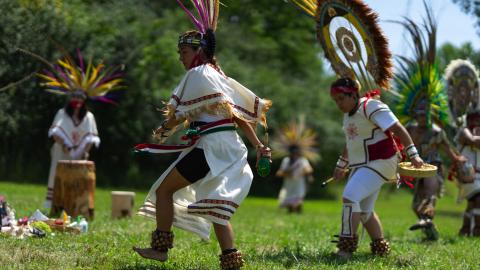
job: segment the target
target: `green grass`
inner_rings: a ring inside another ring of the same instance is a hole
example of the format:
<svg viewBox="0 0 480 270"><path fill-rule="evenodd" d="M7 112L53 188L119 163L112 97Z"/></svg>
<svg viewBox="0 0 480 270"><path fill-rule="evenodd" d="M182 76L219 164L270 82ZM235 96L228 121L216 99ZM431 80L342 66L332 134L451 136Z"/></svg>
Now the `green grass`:
<svg viewBox="0 0 480 270"><path fill-rule="evenodd" d="M377 204L377 211L383 223L386 236L391 242L393 250L389 257L381 258L370 256L369 241L367 234L360 242L359 250L350 261L337 260L331 254L335 249L334 244L330 243L333 234L338 233L341 207L339 201L306 201L303 215L289 215L278 209L275 199L248 198L241 206L232 221L236 234L236 246L244 252L247 263L245 269L448 269L479 269L480 265L477 256L480 245L480 239L462 238L457 236L464 205L459 205L454 202L455 187L451 185L447 187L450 193L439 201L436 222L441 234L441 239L435 243L422 242L420 232L410 232L407 228L416 221L410 209L411 194L405 191L388 192L385 186ZM176 229L175 248L171 250L169 261L163 264L142 259L131 250L132 246L148 246L150 233L154 228L154 221L136 216L131 219L110 220L110 190L96 189L96 219L89 224L89 233L80 235L58 234L41 239L31 238L21 240L10 237L0 236L0 269L176 269L219 269L218 262L219 251L214 235L209 243L200 241L195 235ZM17 217L29 214L43 204L45 187L1 182L0 187L0 194L5 195L10 203L17 211ZM137 191L136 206L140 205L146 193Z"/></svg>

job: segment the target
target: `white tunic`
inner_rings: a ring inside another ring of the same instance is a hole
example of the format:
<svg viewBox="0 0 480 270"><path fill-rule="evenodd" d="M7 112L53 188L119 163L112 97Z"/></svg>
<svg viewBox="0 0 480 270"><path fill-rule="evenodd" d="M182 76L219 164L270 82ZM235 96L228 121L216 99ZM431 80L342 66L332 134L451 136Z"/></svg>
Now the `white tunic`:
<svg viewBox="0 0 480 270"><path fill-rule="evenodd" d="M210 171L204 178L174 193L174 216L173 225L197 234L204 239L208 239L210 234L211 222L226 225L248 193L253 179L253 173L247 161L247 149L236 131L224 131L201 136L194 147L203 149ZM265 120L264 112L268 109L269 102L258 97L251 91L234 80L220 73L209 65L203 65L189 70L175 90L169 103L169 108L174 110L177 117L185 117L192 121L200 121L217 120L219 116L226 117L224 107L215 107L215 105L222 104L230 106L234 115L252 123L261 122ZM138 214L152 218L156 216L156 191L165 178L181 159L194 148L189 148L181 153L179 157L158 179L151 188L143 206L139 210Z"/></svg>
<svg viewBox="0 0 480 270"><path fill-rule="evenodd" d="M84 152L85 148L88 144L93 144L98 148L100 141L94 116L91 112L87 112L81 123L79 125L75 125L71 117L62 108L57 113L47 135L51 137L55 135L59 137L67 147L72 148L72 149L69 153L65 153L60 145L56 141L51 148L51 163L48 180L48 191L47 195L46 206L49 206L52 198L57 162L60 160L75 160L80 159Z"/></svg>
<svg viewBox="0 0 480 270"><path fill-rule="evenodd" d="M378 173L384 180L388 181L397 179L397 165L398 159L395 154L381 159L371 160L373 153L369 151L369 147L373 147L378 143L389 139L385 132L394 124L399 121L391 111L387 105L378 100L372 99L360 98L360 105L354 115L344 114L343 127L346 139L346 146L348 154L349 167L353 169L362 167L366 167Z"/></svg>
<svg viewBox="0 0 480 270"><path fill-rule="evenodd" d="M311 173L313 170L310 164L307 159L303 157L299 157L293 164L290 164L290 157L285 157L282 161L279 171L292 170L289 176L284 178L282 188L279 194L279 202L281 207L292 205L295 206L302 202L306 194L306 182L305 175Z"/></svg>

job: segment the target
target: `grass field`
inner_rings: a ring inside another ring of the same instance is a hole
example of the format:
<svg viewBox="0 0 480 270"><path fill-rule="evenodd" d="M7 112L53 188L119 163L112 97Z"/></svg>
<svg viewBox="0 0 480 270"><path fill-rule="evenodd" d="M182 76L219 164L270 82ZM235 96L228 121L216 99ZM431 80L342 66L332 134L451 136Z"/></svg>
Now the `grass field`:
<svg viewBox="0 0 480 270"><path fill-rule="evenodd" d="M461 223L461 217L464 206L456 204L454 199L455 187L449 185L447 196L439 200L436 221L442 238L436 243L422 242L420 232L411 232L406 229L416 221L410 209L411 195L405 191L386 192L388 188L384 188L377 204L377 212L382 220L387 238L392 242L392 255L386 258L372 257L369 250L369 240L366 234L360 242L360 248L350 261L337 260L331 254L335 249L330 240L339 231L340 205L339 201L306 201L303 215L289 215L278 209L274 199L248 198L241 206L232 221L236 233L237 247L245 253L247 263L245 269L425 269L480 269L480 264L477 256L480 249L480 239L461 238L456 235ZM131 250L132 246L148 246L150 233L154 228L154 222L138 216L131 219L110 220L110 190L96 189L96 219L89 224L89 233L81 235L59 234L42 239L32 238L21 240L10 237L0 236L0 269L177 269L218 269L218 259L219 249L212 233L212 241L208 243L200 241L195 235L176 229L175 248L171 250L169 261L163 264L142 259ZM43 204L45 186L40 186L0 182L0 194L5 195L17 212L17 217L29 214ZM137 192L136 201L137 207L142 201L146 192Z"/></svg>

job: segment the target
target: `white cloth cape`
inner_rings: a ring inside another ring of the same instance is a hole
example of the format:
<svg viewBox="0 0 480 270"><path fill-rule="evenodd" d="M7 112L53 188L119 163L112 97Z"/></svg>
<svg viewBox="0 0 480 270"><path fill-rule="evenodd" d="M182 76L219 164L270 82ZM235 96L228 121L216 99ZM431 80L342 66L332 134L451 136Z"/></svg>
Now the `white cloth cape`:
<svg viewBox="0 0 480 270"><path fill-rule="evenodd" d="M195 117L195 115L204 110L206 106L218 103L226 103L230 104L236 116L250 122L259 122L263 124L264 113L268 109L270 102L260 98L251 91L232 78L230 78L219 72L209 64L206 64L190 69L186 74L174 91L168 105L173 107L177 116L182 117Z"/></svg>

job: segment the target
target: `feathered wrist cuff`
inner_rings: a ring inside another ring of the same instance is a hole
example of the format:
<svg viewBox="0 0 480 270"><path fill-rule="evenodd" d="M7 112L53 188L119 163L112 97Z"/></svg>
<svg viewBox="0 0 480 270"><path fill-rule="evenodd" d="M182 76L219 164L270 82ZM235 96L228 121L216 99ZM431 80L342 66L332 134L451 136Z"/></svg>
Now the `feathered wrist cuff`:
<svg viewBox="0 0 480 270"><path fill-rule="evenodd" d="M408 157L410 159L417 157L419 157L419 155L418 151L415 146L416 145L412 144L408 146L407 146L405 150Z"/></svg>
<svg viewBox="0 0 480 270"><path fill-rule="evenodd" d="M166 131L170 131L172 129L167 127L166 128L166 124L168 120L164 120L161 125L160 127L164 130Z"/></svg>

